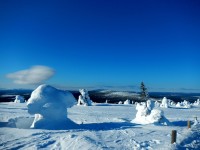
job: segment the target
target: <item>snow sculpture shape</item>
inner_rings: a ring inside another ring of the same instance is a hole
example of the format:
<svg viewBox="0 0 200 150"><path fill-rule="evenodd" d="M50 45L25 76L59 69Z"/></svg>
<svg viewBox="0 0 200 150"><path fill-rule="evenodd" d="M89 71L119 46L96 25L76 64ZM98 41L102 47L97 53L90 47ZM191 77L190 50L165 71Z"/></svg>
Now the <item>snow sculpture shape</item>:
<svg viewBox="0 0 200 150"><path fill-rule="evenodd" d="M136 114L136 118L131 121L133 123L146 124L150 124L152 123L157 124L168 125L170 124L168 120L166 119L162 110L155 109L149 110L146 104L137 104L136 108L137 112Z"/></svg>
<svg viewBox="0 0 200 150"><path fill-rule="evenodd" d="M33 91L27 103L28 111L31 114L35 114L35 118L30 128L56 129L64 129L67 127L71 127L74 123L70 120L67 117L67 108L71 107L76 103L76 99L74 97L70 92L66 91L59 90L51 86L47 85L41 85Z"/></svg>
<svg viewBox="0 0 200 150"><path fill-rule="evenodd" d="M79 89L79 91L81 94L79 97L77 106L78 105L91 106L92 104L92 99L91 101L87 90L85 89Z"/></svg>
<svg viewBox="0 0 200 150"><path fill-rule="evenodd" d="M167 108L168 108L168 100L165 96L162 100L162 102L160 106L160 107Z"/></svg>
<svg viewBox="0 0 200 150"><path fill-rule="evenodd" d="M128 99L125 101L124 102L125 105L131 104L129 99Z"/></svg>
<svg viewBox="0 0 200 150"><path fill-rule="evenodd" d="M16 95L14 102L17 103L24 103L25 102L24 97L20 96L21 95Z"/></svg>

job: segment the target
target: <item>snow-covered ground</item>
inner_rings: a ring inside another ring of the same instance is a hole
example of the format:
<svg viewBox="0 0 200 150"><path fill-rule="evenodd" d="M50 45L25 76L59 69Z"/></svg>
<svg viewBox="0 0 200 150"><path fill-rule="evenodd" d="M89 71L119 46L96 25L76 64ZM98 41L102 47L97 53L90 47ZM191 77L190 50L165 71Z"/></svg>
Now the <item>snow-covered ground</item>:
<svg viewBox="0 0 200 150"><path fill-rule="evenodd" d="M182 149L190 148L196 149L200 149L200 126L199 124L187 130L187 120L193 121L196 116L200 121L200 106L195 106L191 108L160 108L164 113L165 117L171 122L170 126L160 126L152 124L143 125L131 123L131 122L135 117L137 112L134 105L108 104L96 104L87 107L83 106L75 106L67 109L69 118L76 123L80 125L74 129L59 130L30 129L34 116L29 114L27 108L26 103L15 103L12 102L8 103L0 103L0 149L26 149L24 150L33 149L70 149L68 150L108 149L122 150L129 149ZM170 144L171 140L171 130L177 130L177 144L173 145Z"/></svg>

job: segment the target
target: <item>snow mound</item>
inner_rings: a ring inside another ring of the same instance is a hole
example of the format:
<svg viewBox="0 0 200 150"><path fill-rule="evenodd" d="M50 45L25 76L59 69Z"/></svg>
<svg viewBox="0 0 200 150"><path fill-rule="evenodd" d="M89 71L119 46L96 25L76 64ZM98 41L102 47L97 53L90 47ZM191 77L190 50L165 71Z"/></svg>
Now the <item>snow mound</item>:
<svg viewBox="0 0 200 150"><path fill-rule="evenodd" d="M136 114L136 118L131 121L133 123L146 124L150 124L154 123L155 124L168 125L170 124L168 120L169 119L166 119L162 110L154 109L148 109L151 107L147 107L147 104L146 103L140 104L138 103L136 107L137 112Z"/></svg>
<svg viewBox="0 0 200 150"><path fill-rule="evenodd" d="M41 85L33 91L27 103L28 111L31 114L35 114L35 118L30 128L56 129L62 129L67 127L72 126L73 122L67 118L67 108L71 107L76 103L76 99L74 97L70 92L66 91L59 90L51 86L47 85Z"/></svg>
<svg viewBox="0 0 200 150"><path fill-rule="evenodd" d="M167 108L168 108L168 100L165 96L162 100L162 102L160 106L160 107Z"/></svg>
<svg viewBox="0 0 200 150"><path fill-rule="evenodd" d="M79 97L77 106L78 105L91 106L92 105L92 101L89 96L88 91L85 89L79 89L79 91L81 94Z"/></svg>
<svg viewBox="0 0 200 150"><path fill-rule="evenodd" d="M24 103L25 102L24 97L20 96L21 95L16 95L14 102L17 103Z"/></svg>

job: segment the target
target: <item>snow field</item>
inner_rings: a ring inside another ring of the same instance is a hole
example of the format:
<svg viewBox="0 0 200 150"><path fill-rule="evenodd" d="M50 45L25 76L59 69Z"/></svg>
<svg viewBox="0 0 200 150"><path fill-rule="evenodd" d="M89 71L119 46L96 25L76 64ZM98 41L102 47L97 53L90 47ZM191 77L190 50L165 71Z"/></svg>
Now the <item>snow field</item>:
<svg viewBox="0 0 200 150"><path fill-rule="evenodd" d="M200 118L200 107L196 106L189 109L183 108L160 108L164 111L165 117L173 124L169 126L165 126L150 124L145 125L130 123L135 117L137 112L134 105L101 104L94 104L93 106L87 107L73 106L72 108L68 108L68 118L79 125L79 128L73 129L59 130L31 129L27 127L33 122L34 116L29 114L25 103L0 103L0 127L0 149L73 149L120 149L173 149L190 147L196 148L200 148L199 133L199 124L191 129L187 129L187 120L193 121L195 117ZM177 130L177 145L170 145L171 135L171 130ZM13 119L16 126L8 126L8 121Z"/></svg>

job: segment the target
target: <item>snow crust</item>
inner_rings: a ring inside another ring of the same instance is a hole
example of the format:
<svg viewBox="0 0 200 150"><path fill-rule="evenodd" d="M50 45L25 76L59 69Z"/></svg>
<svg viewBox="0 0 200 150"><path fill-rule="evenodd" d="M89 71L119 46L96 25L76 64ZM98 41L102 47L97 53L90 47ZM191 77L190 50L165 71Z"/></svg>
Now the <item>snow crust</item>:
<svg viewBox="0 0 200 150"><path fill-rule="evenodd" d="M31 128L39 128L54 129L58 128L58 129L62 128L66 128L68 126L72 126L73 122L71 121L67 118L67 108L69 108L73 106L76 102L75 98L74 97L70 92L57 89L49 85L41 85L33 91L30 98L29 98L27 103L28 111L31 114L35 114L35 118L31 126Z"/></svg>

